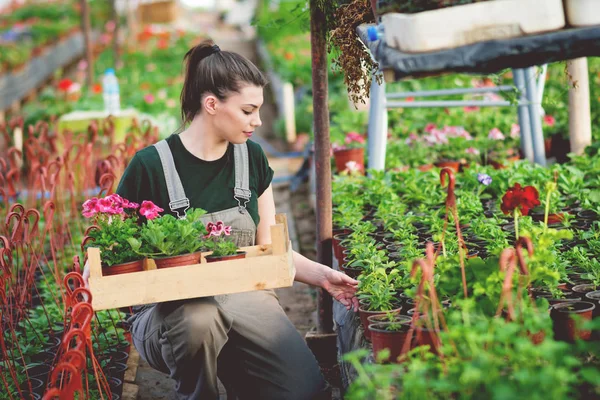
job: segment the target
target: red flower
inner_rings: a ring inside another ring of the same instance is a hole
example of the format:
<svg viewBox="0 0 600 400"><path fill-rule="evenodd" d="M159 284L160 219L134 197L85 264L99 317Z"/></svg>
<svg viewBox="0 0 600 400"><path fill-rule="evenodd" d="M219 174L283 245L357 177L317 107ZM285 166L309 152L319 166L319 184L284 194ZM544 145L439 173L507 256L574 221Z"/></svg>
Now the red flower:
<svg viewBox="0 0 600 400"><path fill-rule="evenodd" d="M547 126L552 127L554 126L556 121L554 117L550 115L545 115L543 119L544 122Z"/></svg>
<svg viewBox="0 0 600 400"><path fill-rule="evenodd" d="M504 214L509 214L513 213L515 209L519 208L522 215L528 215L530 209L540 205L539 194L536 188L532 186L521 187L520 183L515 183L515 185L507 190L506 194L503 196L502 201L501 209Z"/></svg>
<svg viewBox="0 0 600 400"><path fill-rule="evenodd" d="M150 201L144 200L141 205L139 211L140 214L150 220L157 218L159 215L159 213L164 211L163 209L157 206L152 202Z"/></svg>
<svg viewBox="0 0 600 400"><path fill-rule="evenodd" d="M73 83L70 79L66 78L64 79L62 79L58 84L58 89L62 92L67 92L70 87L71 87Z"/></svg>
<svg viewBox="0 0 600 400"><path fill-rule="evenodd" d="M98 94L102 93L103 89L101 84L94 84L92 87L92 91L94 94Z"/></svg>

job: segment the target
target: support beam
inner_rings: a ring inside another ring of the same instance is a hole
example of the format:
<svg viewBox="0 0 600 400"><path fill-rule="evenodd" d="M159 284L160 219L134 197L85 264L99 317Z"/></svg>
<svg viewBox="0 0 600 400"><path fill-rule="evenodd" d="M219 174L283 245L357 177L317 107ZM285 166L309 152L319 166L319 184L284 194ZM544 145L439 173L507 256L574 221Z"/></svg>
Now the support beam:
<svg viewBox="0 0 600 400"><path fill-rule="evenodd" d="M513 77L515 85L519 91L519 97L518 115L520 128L521 148L523 155L530 163L534 164L534 156L531 132L531 125L529 115L529 107L525 104L527 100L525 82L525 73L524 69L513 69Z"/></svg>
<svg viewBox="0 0 600 400"><path fill-rule="evenodd" d="M91 87L93 83L94 76L92 44L91 39L90 7L87 0L81 0L82 26L83 33L84 37L86 60L87 63L86 86Z"/></svg>
<svg viewBox="0 0 600 400"><path fill-rule="evenodd" d="M542 166L546 166L546 159L542 126L542 120L540 110L540 102L537 97L535 69L530 67L525 70L525 80L526 94L529 105L529 115L531 128L534 157L534 162Z"/></svg>
<svg viewBox="0 0 600 400"><path fill-rule="evenodd" d="M316 188L317 248L317 258L319 263L332 267L332 224L331 171L329 125L327 60L326 39L326 17L318 5L319 0L310 0L312 72L315 143ZM317 328L319 333L333 333L332 298L325 290L320 288L318 292L318 309Z"/></svg>
<svg viewBox="0 0 600 400"><path fill-rule="evenodd" d="M385 82L379 83L374 75L372 81L370 91L370 103L368 133L368 169L382 170L385 168L387 137L387 109L385 89Z"/></svg>
<svg viewBox="0 0 600 400"><path fill-rule="evenodd" d="M578 154L582 154L587 146L591 145L592 137L590 105L589 76L587 58L579 58L568 62L567 66L568 72L573 82L570 86L569 91L569 131L571 147L571 152Z"/></svg>

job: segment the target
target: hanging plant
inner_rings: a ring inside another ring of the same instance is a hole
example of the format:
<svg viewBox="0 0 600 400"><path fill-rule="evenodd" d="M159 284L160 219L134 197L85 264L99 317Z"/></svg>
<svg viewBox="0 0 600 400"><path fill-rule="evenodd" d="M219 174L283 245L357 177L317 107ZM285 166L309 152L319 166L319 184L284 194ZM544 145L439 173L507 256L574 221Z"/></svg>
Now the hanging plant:
<svg viewBox="0 0 600 400"><path fill-rule="evenodd" d="M347 4L339 5L331 4L337 2L324 2L321 6L326 16L329 33L329 52L334 54L334 68L342 72L349 95L351 101L356 104L365 103L364 98L369 96L372 77L378 66L358 36L356 30L359 25L366 23L375 23L374 17L369 0L354 0ZM380 74L376 79L381 79Z"/></svg>

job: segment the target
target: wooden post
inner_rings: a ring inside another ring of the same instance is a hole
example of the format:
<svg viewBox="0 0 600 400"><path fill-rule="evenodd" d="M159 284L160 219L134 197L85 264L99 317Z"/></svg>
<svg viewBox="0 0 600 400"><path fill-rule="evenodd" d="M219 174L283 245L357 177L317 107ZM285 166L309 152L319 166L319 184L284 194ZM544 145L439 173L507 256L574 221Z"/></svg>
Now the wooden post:
<svg viewBox="0 0 600 400"><path fill-rule="evenodd" d="M81 0L82 23L82 27L84 38L87 65L86 83L88 87L92 86L94 77L93 60L93 53L91 39L90 34L91 26L90 19L89 6L87 0Z"/></svg>
<svg viewBox="0 0 600 400"><path fill-rule="evenodd" d="M569 61L567 67L569 75L572 80L569 91L569 128L571 151L576 154L582 154L586 146L591 145L592 139L590 105L589 76L587 58L581 58Z"/></svg>
<svg viewBox="0 0 600 400"><path fill-rule="evenodd" d="M283 85L283 103L285 124L286 138L288 143L295 143L296 139L295 109L294 90L293 85L286 81Z"/></svg>
<svg viewBox="0 0 600 400"><path fill-rule="evenodd" d="M315 155L314 159L317 179L316 187L317 257L319 263L332 267L332 201L329 118L328 97L327 49L326 40L326 19L318 0L310 0L310 9L313 102L315 137ZM333 300L326 290L319 288L317 302L318 311L317 320L317 329L319 333L324 334L333 332Z"/></svg>
<svg viewBox="0 0 600 400"><path fill-rule="evenodd" d="M119 35L119 17L116 4L117 0L112 0L112 18L115 24L115 27L113 33L113 46L114 62L115 70L117 69L120 63Z"/></svg>

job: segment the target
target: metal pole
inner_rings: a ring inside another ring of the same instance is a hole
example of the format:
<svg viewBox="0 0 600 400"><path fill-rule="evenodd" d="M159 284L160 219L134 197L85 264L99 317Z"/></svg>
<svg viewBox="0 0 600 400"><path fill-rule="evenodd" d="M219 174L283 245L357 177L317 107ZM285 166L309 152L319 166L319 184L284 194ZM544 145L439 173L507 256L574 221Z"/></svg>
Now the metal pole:
<svg viewBox="0 0 600 400"><path fill-rule="evenodd" d="M521 148L524 156L529 162L534 163L534 156L531 132L531 125L529 115L529 110L528 105L525 104L526 102L525 73L523 69L513 69L513 78L516 86L519 91L520 100L519 98L518 115L520 128Z"/></svg>
<svg viewBox="0 0 600 400"><path fill-rule="evenodd" d="M387 99L391 99L411 97L423 97L444 96L449 95L472 94L477 94L501 92L511 92L515 89L511 86L505 85L503 86L472 88L467 88L445 89L426 91L403 92L399 93L393 93L386 95Z"/></svg>
<svg viewBox="0 0 600 400"><path fill-rule="evenodd" d="M92 45L90 35L90 28L91 30L89 7L87 0L80 0L81 5L82 19L82 26L85 46L87 67L86 82L89 89L93 83L94 75Z"/></svg>
<svg viewBox="0 0 600 400"><path fill-rule="evenodd" d="M385 81L379 84L373 75L370 91L370 105L368 131L368 165L369 169L382 170L385 168L387 138L387 114L385 88Z"/></svg>
<svg viewBox="0 0 600 400"><path fill-rule="evenodd" d="M319 263L332 267L332 216L330 146L329 127L327 57L326 44L326 20L324 14L318 5L318 0L310 0L312 73L313 101L315 136L316 197L317 241L317 258ZM323 289L319 287L317 305L318 309L317 328L320 333L333 333L332 297Z"/></svg>
<svg viewBox="0 0 600 400"><path fill-rule="evenodd" d="M589 76L587 58L579 58L568 62L567 66L569 74L573 81L569 89L569 130L570 136L571 152L581 155L586 147L591 144L592 140L591 118L590 111L590 101Z"/></svg>
<svg viewBox="0 0 600 400"><path fill-rule="evenodd" d="M533 146L534 158L535 163L546 166L546 159L540 109L540 103L537 98L536 85L535 71L533 67L530 67L525 70L525 83L527 100L531 103L528 105L531 128L531 134Z"/></svg>
<svg viewBox="0 0 600 400"><path fill-rule="evenodd" d="M404 101L389 101L385 104L388 109L393 108L435 108L458 107L507 107L512 106L512 102L508 101L466 100L431 100L429 101L414 101L410 102ZM526 101L524 104L529 105Z"/></svg>

